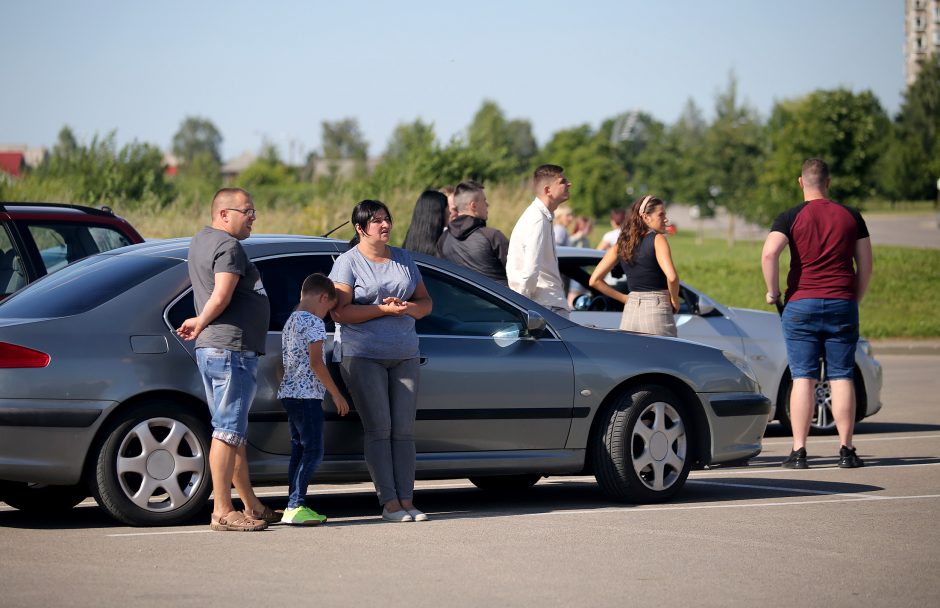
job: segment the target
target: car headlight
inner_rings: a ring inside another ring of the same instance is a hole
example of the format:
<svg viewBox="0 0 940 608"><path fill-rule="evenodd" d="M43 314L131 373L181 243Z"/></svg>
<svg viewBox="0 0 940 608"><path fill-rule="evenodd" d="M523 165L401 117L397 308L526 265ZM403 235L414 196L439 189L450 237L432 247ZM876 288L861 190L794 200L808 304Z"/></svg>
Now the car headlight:
<svg viewBox="0 0 940 608"><path fill-rule="evenodd" d="M872 350L871 343L867 340L860 337L858 340L857 345L858 349L862 351L867 357L872 357Z"/></svg>
<svg viewBox="0 0 940 608"><path fill-rule="evenodd" d="M759 384L756 375L746 360L735 353L724 350L722 350L722 353L727 360L733 364L747 377L759 388Z"/></svg>

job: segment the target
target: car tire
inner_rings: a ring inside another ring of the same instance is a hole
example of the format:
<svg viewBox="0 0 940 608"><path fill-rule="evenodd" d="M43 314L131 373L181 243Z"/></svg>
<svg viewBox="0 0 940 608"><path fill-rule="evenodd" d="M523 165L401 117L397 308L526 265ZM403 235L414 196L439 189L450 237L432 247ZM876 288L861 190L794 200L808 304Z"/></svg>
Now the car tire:
<svg viewBox="0 0 940 608"><path fill-rule="evenodd" d="M614 500L631 503L649 503L667 500L681 490L687 478L692 464L693 442L689 417L679 399L669 390L663 387L646 385L634 388L624 393L602 416L592 447L595 476L602 491Z"/></svg>
<svg viewBox="0 0 940 608"><path fill-rule="evenodd" d="M137 526L170 525L189 520L206 505L211 489L209 462L210 435L207 424L180 405L166 402L151 402L128 410L108 427L97 454L93 492L98 504L118 521Z"/></svg>
<svg viewBox="0 0 940 608"><path fill-rule="evenodd" d="M828 381L818 382L815 389L815 401L813 417L810 426L810 435L834 435L837 431L831 408L831 393ZM776 416L786 434L792 435L792 424L789 413L790 405L790 396L792 388L792 380L788 369L781 380L777 403ZM866 406L866 395L860 370L856 367L853 379L856 397L856 422L864 418Z"/></svg>
<svg viewBox="0 0 940 608"><path fill-rule="evenodd" d="M88 488L84 485L74 485L66 486L33 484L22 482L0 481L0 500L17 509L28 513L40 515L49 515L60 514L69 510L89 496Z"/></svg>
<svg viewBox="0 0 940 608"><path fill-rule="evenodd" d="M510 492L527 490L535 485L543 476L536 474L519 474L517 475L502 475L492 476L470 477L469 481L478 488L485 491L500 492Z"/></svg>

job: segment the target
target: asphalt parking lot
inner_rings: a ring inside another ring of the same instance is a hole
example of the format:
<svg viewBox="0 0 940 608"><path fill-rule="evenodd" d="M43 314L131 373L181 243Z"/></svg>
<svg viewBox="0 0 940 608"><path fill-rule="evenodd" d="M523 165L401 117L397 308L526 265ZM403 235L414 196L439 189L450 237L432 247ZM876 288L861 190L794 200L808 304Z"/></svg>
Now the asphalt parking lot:
<svg viewBox="0 0 940 608"><path fill-rule="evenodd" d="M383 524L370 485L319 486L314 508L332 517L327 525L309 530L276 525L261 534L212 533L205 522L160 529L129 528L111 521L90 500L59 521L42 520L0 505L0 604L4 606L205 606L309 604L327 606L376 604L390 606L622 606L629 605L896 606L940 605L940 378L940 355L879 355L885 370L884 410L859 426L856 444L868 466L853 471L836 468L837 440L831 436L810 438L810 470L793 472L776 466L789 450L789 439L772 426L764 442L764 452L747 467L694 471L682 495L669 504L632 506L606 502L591 478L549 478L522 495L492 495L477 490L464 480L420 482L415 502L433 516L429 523ZM283 508L285 488L263 488L266 502Z"/></svg>

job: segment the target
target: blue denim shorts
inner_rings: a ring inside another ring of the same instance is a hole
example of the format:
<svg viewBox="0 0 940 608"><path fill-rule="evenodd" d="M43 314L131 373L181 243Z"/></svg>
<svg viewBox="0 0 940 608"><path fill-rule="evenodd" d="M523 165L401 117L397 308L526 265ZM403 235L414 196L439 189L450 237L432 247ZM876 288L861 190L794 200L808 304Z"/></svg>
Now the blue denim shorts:
<svg viewBox="0 0 940 608"><path fill-rule="evenodd" d="M257 390L256 378L258 363L257 353L249 351L242 352L213 348L196 348L197 363L205 388L213 425L212 437L232 446L237 447L245 443L246 439L249 410Z"/></svg>
<svg viewBox="0 0 940 608"><path fill-rule="evenodd" d="M849 300L823 299L803 299L787 302L782 315L782 323L788 358L792 378L820 379L820 360L825 357L826 377L831 380L852 379L855 361L855 353L859 335L859 319L857 302Z"/></svg>

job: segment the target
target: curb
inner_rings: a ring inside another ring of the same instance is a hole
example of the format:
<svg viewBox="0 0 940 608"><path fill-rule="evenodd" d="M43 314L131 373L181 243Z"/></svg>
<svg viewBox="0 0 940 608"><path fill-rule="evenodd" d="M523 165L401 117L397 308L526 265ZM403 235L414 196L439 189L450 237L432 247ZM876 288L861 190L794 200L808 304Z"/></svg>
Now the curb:
<svg viewBox="0 0 940 608"><path fill-rule="evenodd" d="M940 356L940 340L880 340L870 341L873 353L876 358L880 355L929 355Z"/></svg>

